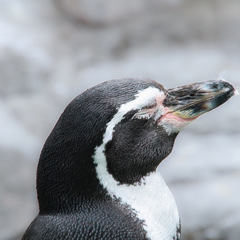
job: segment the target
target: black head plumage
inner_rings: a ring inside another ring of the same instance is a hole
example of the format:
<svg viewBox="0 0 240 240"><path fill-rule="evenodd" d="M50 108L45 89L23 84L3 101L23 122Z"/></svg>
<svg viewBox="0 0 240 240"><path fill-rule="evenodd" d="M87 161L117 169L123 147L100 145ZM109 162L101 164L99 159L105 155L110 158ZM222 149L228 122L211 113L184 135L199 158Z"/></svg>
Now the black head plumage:
<svg viewBox="0 0 240 240"><path fill-rule="evenodd" d="M39 161L37 179L38 198L40 206L40 211L44 212L49 211L60 211L67 204L78 208L82 198L87 198L100 197L100 193L104 192L98 181L95 170L95 166L92 157L97 146L101 145L107 124L117 112L121 105L134 99L138 91L151 87L155 87L161 91L165 91L161 85L151 80L131 79L124 79L120 80L114 80L103 83L85 91L77 97L67 106L44 145ZM107 144L106 151L109 172L121 183L125 183L132 184L138 181L150 171L155 169L159 163L171 150L174 138L173 136L163 145L164 139L166 133L159 131L154 125L153 121L136 119L129 121L137 110L134 110L129 112L121 122L116 126L114 135L112 140ZM159 158L160 153L164 156ZM74 204L70 203L74 200ZM163 149L164 145L167 147Z"/></svg>

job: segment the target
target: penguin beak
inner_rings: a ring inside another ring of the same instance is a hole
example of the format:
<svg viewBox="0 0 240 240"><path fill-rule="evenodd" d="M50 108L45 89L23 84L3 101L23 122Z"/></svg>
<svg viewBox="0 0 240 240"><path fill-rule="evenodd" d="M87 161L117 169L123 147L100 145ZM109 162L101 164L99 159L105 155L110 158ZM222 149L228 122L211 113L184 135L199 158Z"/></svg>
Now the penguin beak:
<svg viewBox="0 0 240 240"><path fill-rule="evenodd" d="M221 80L211 80L211 81L196 83L168 90L167 95L163 103L163 104L167 109L167 113L173 115L182 119L183 120L193 120L203 114L214 109L224 103L234 95L235 91L234 87L229 83L225 81Z"/></svg>

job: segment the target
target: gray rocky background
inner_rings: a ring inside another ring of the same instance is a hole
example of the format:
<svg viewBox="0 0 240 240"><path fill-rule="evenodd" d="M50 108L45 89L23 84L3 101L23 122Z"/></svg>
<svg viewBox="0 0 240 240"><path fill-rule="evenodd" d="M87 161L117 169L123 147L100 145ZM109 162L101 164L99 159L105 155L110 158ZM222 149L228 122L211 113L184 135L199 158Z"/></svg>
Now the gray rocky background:
<svg viewBox="0 0 240 240"><path fill-rule="evenodd" d="M29 0L0 0L0 240L19 240L24 231L37 213L37 204L35 188L35 175L39 153L45 140L60 114L69 101L88 87L109 79L127 77L145 77L152 78L169 88L193 82L220 78L224 78L236 85L240 85L240 0L130 0L54 0L33 1ZM240 240L240 97L235 97L221 107L201 117L188 127L179 135L172 154L159 168L169 185L176 199L182 220L182 240Z"/></svg>

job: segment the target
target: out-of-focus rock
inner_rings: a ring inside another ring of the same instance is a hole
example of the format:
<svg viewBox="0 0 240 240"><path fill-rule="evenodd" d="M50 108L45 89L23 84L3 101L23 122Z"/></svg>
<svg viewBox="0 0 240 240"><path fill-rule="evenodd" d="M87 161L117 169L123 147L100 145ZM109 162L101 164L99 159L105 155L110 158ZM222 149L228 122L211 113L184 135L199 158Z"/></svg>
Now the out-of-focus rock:
<svg viewBox="0 0 240 240"><path fill-rule="evenodd" d="M214 179L215 177L236 174L240 173L240 151L239 144L240 134L234 134L218 133L206 135L207 134L193 134L183 130L176 139L173 151L166 160L161 163L159 170L163 171L166 180L171 183L199 182L208 180L209 179Z"/></svg>
<svg viewBox="0 0 240 240"><path fill-rule="evenodd" d="M3 96L8 96L16 94L26 94L38 91L43 88L44 83L49 77L50 71L46 64L44 59L42 63L39 59L35 59L26 52L29 50L23 51L25 52L20 52L15 49L7 47L5 48L0 46L0 80L1 78L0 85L0 94Z"/></svg>
<svg viewBox="0 0 240 240"><path fill-rule="evenodd" d="M1 163L0 172L0 180L1 184L0 193L0 240L7 240L19 234L21 234L26 227L35 216L37 212L37 201L36 192L34 191L35 187L36 171L37 161L35 161L18 149L3 147L1 144L0 149L0 159Z"/></svg>
<svg viewBox="0 0 240 240"><path fill-rule="evenodd" d="M5 100L5 105L8 109L8 110L14 117L18 119L19 124L20 124L35 136L40 139L44 140L49 134L55 123L57 118L63 110L65 106L62 106L61 101L56 100L53 95L41 94L28 94L30 95L14 96L9 99Z"/></svg>
<svg viewBox="0 0 240 240"><path fill-rule="evenodd" d="M10 97L17 94L24 94L35 93L44 90L47 83L51 80L52 76L51 76L53 67L52 60L48 47L47 40L49 41L50 36L47 36L49 28L42 28L41 22L36 26L35 22L41 8L29 0L17 1L18 0L8 1L2 0L0 3L0 18L1 22L0 27L0 76L0 93L1 97ZM42 30L41 34L38 33Z"/></svg>
<svg viewBox="0 0 240 240"><path fill-rule="evenodd" d="M9 149L13 149L17 151L19 151L29 156L32 156L36 154L39 150L39 146L40 142L38 138L33 134L21 125L10 112L6 108L2 102L0 102L0 135L0 146L3 148Z"/></svg>
<svg viewBox="0 0 240 240"><path fill-rule="evenodd" d="M0 172L0 181L1 185L0 190L0 240L6 240L22 232L25 227L34 216L37 210L37 207L35 187L36 169L38 156L40 151L40 146L41 142L37 137L24 127L6 107L3 102L0 102L0 165L1 163Z"/></svg>
<svg viewBox="0 0 240 240"><path fill-rule="evenodd" d="M240 195L239 191L240 177L240 172L236 173L231 173L213 178L200 179L202 181L192 182L188 182L176 184L170 186L177 202L182 222L183 229L183 234L182 239L192 236L193 239L205 240L203 239L214 240L237 240L239 236L240 231L238 226L240 225L240 214L239 203Z"/></svg>
<svg viewBox="0 0 240 240"><path fill-rule="evenodd" d="M55 0L56 6L58 6L63 12L67 13L71 17L75 19L91 25L100 25L112 23L126 18L133 15L144 11L144 9L147 5L145 1L141 0L134 0L130 1L124 0L120 1L116 0L107 1L103 0L95 0L91 1L83 0L71 0L67 1L63 0Z"/></svg>

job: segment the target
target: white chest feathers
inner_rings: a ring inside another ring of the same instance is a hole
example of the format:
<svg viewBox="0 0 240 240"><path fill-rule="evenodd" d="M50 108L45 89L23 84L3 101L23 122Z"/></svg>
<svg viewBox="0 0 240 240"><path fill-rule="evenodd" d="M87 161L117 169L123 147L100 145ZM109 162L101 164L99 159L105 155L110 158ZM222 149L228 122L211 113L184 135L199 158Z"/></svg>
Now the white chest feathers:
<svg viewBox="0 0 240 240"><path fill-rule="evenodd" d="M171 192L164 181L161 176L159 172L155 172L145 178L144 184L139 185L135 186L119 185L115 187L113 186L108 186L108 189L111 194L121 199L122 203L126 203L132 207L136 211L137 215L140 220L144 220L144 228L146 231L149 238L153 240L170 240L177 239L177 230L179 227L179 216L176 204Z"/></svg>
<svg viewBox="0 0 240 240"><path fill-rule="evenodd" d="M179 228L179 216L176 204L174 199L169 189L159 173L155 172L145 178L144 184L136 186L118 185L119 186L108 185L107 188L110 193L111 194L121 199L122 203L126 203L132 207L136 211L137 215L140 220L144 220L144 228L146 231L149 238L153 240L168 240L177 239L177 228Z"/></svg>
<svg viewBox="0 0 240 240"><path fill-rule="evenodd" d="M163 179L158 171L154 172L147 176L141 184L137 185L126 185L124 184L120 185L106 170L106 164L103 160L101 163L98 162L96 170L99 179L104 188L109 192L110 196L115 197L119 199L124 203L128 204L133 209L134 209L139 219L144 221L144 228L147 233L147 237L153 240L175 240L179 239L177 231L179 228L179 216L176 204L171 192Z"/></svg>

